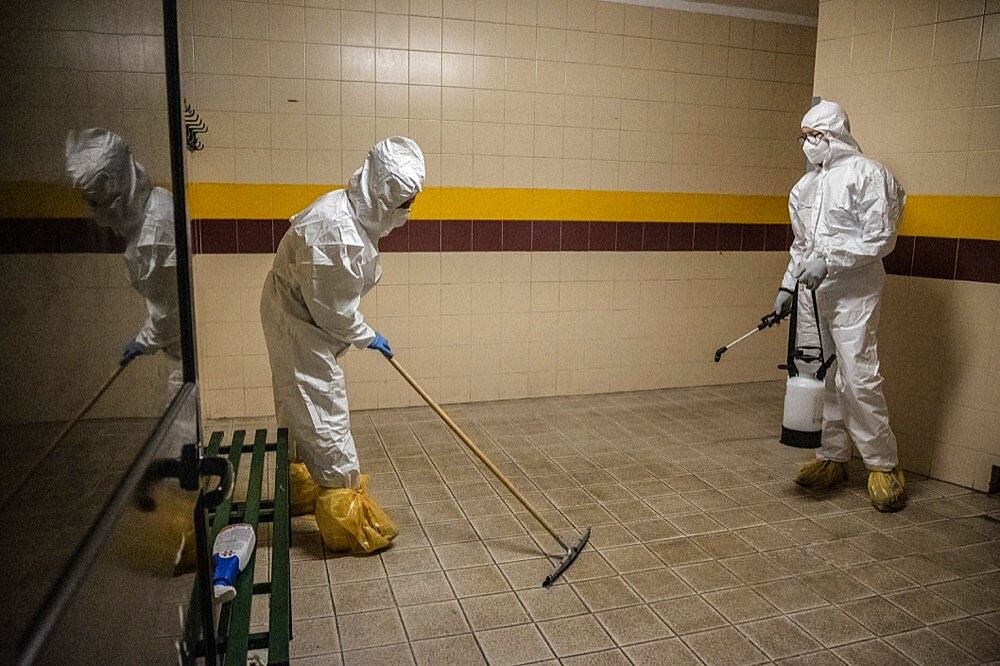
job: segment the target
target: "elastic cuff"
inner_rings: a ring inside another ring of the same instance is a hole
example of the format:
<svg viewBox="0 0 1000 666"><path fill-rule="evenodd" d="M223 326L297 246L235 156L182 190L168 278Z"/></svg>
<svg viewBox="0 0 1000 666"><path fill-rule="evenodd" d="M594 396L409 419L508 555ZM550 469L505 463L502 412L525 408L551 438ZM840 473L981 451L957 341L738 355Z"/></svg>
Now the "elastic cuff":
<svg viewBox="0 0 1000 666"><path fill-rule="evenodd" d="M777 290L780 292L784 292L790 295L794 296L795 292L792 290L783 286L782 286Z"/></svg>

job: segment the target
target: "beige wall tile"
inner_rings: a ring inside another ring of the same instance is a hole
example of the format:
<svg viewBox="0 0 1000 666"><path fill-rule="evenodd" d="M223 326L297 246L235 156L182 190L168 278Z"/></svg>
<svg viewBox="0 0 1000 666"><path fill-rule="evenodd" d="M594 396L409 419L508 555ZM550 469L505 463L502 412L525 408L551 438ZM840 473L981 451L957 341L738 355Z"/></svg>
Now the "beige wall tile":
<svg viewBox="0 0 1000 666"><path fill-rule="evenodd" d="M336 44L341 44L341 16L339 11L331 9L305 8L305 39L307 43Z"/></svg>
<svg viewBox="0 0 1000 666"><path fill-rule="evenodd" d="M980 59L1000 58L1000 15L996 14L992 14L985 17L984 21L980 54L979 55Z"/></svg>
<svg viewBox="0 0 1000 666"><path fill-rule="evenodd" d="M933 64L941 64L975 61L978 57L981 33L983 28L983 17L967 19L936 24L933 57Z"/></svg>
<svg viewBox="0 0 1000 666"><path fill-rule="evenodd" d="M471 21L444 19L442 26L442 48L444 52L453 53L461 53L470 54L474 53L475 39L475 23Z"/></svg>
<svg viewBox="0 0 1000 666"><path fill-rule="evenodd" d="M371 47L375 46L375 14L368 12L342 11L341 16L341 43L345 45Z"/></svg>

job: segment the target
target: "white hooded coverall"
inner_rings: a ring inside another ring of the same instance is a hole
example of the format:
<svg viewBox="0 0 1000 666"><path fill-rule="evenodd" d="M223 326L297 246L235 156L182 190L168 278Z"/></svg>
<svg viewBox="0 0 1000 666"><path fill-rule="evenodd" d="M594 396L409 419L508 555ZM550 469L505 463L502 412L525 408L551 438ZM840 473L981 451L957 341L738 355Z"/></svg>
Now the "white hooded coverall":
<svg viewBox="0 0 1000 666"><path fill-rule="evenodd" d="M147 319L135 338L150 354L162 349L171 359L180 360L180 338L173 204L171 193L160 187L154 187L142 166L134 160L130 149L122 137L106 129L92 128L68 135L66 143L66 167L74 187L84 195L93 211L97 223L110 228L127 242L124 258L131 286L146 300ZM173 394L181 384L181 373L178 367L170 373L169 388Z"/></svg>
<svg viewBox="0 0 1000 666"><path fill-rule="evenodd" d="M377 144L351 178L347 189L328 192L290 220L291 226L282 238L271 270L265 282L261 303L261 317L271 365L277 423L288 428L295 450L318 485L331 488L357 487L360 479L359 464L351 432L344 374L336 360L352 345L364 349L376 335L358 310L361 298L379 281L377 240L407 221L408 210L398 208L421 191L425 172L423 156L416 143L404 137L392 137Z"/></svg>
<svg viewBox="0 0 1000 666"><path fill-rule="evenodd" d="M847 462L851 456L852 438L869 470L889 471L897 466L897 442L889 424L876 347L879 302L885 274L882 260L895 246L897 224L905 201L905 193L885 166L864 156L851 134L847 114L834 102L822 101L805 114L801 125L824 133L831 147L823 162L800 179L789 195L789 212L795 237L781 287L795 290L797 268L818 257L824 258L828 273L816 291L824 352L828 358L833 351L837 353L836 371L827 374L823 419L822 443L816 454L819 459ZM817 328L809 291L803 287L799 294L798 345L817 345Z"/></svg>

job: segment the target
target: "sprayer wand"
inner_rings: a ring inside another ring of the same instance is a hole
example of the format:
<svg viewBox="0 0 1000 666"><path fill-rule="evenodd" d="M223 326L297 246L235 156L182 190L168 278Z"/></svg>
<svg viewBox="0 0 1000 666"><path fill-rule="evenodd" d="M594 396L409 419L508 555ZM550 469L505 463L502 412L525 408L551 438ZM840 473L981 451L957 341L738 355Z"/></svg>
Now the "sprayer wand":
<svg viewBox="0 0 1000 666"><path fill-rule="evenodd" d="M790 314L786 312L779 314L775 312L769 312L761 318L760 322L752 329L738 338L726 345L716 350L714 359L716 363L720 362L722 355L733 346L751 336L757 332L778 324Z"/></svg>

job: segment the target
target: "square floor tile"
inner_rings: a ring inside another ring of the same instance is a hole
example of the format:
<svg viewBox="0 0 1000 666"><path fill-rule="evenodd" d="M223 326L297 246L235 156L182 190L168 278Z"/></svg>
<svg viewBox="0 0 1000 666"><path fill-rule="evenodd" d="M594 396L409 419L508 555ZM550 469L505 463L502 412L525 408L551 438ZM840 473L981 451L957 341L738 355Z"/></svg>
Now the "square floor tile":
<svg viewBox="0 0 1000 666"><path fill-rule="evenodd" d="M708 630L727 624L726 620L707 602L699 596L693 595L657 602L650 607L663 619L674 632L680 635Z"/></svg>
<svg viewBox="0 0 1000 666"><path fill-rule="evenodd" d="M562 657L607 649L616 646L592 614L571 617L537 623L538 627L557 656Z"/></svg>
<svg viewBox="0 0 1000 666"><path fill-rule="evenodd" d="M595 615L618 646L622 646L670 637L672 632L651 609L645 606L638 606L606 611L601 611Z"/></svg>
<svg viewBox="0 0 1000 666"><path fill-rule="evenodd" d="M499 567L495 566L489 566L466 568L446 571L446 576L451 583L457 597L461 598L486 594L492 594L507 591L511 589Z"/></svg>
<svg viewBox="0 0 1000 666"><path fill-rule="evenodd" d="M872 633L840 610L831 606L804 611L790 616L796 623L826 647L833 647L856 641L868 639L873 637Z"/></svg>
<svg viewBox="0 0 1000 666"><path fill-rule="evenodd" d="M503 593L462 599L460 603L472 627L476 631L520 624L529 622L530 618L517 596L513 592Z"/></svg>
<svg viewBox="0 0 1000 666"><path fill-rule="evenodd" d="M574 656L561 659L560 662L563 666L631 666L631 663L622 651L617 649L613 649Z"/></svg>
<svg viewBox="0 0 1000 666"><path fill-rule="evenodd" d="M783 579L753 586L753 589L770 603L784 613L788 613L828 605L824 599L794 579Z"/></svg>
<svg viewBox="0 0 1000 666"><path fill-rule="evenodd" d="M412 640L440 637L464 633L470 630L458 601L447 601L420 605L399 609L408 637Z"/></svg>
<svg viewBox="0 0 1000 666"><path fill-rule="evenodd" d="M934 631L979 659L986 661L1000 658L1000 632L995 628L974 618L965 618L932 627Z"/></svg>
<svg viewBox="0 0 1000 666"><path fill-rule="evenodd" d="M881 639L877 639L854 643L836 648L834 652L850 666L906 666L912 662Z"/></svg>
<svg viewBox="0 0 1000 666"><path fill-rule="evenodd" d="M840 604L840 608L877 636L885 636L919 628L922 623L911 615L885 599L881 597L870 597L859 600Z"/></svg>
<svg viewBox="0 0 1000 666"><path fill-rule="evenodd" d="M716 562L704 562L676 567L673 571L696 591L701 593L740 585L740 581L728 570Z"/></svg>
<svg viewBox="0 0 1000 666"><path fill-rule="evenodd" d="M762 554L751 554L742 556L723 559L720 563L743 582L749 584L762 583L787 577L789 573Z"/></svg>
<svg viewBox="0 0 1000 666"><path fill-rule="evenodd" d="M836 571L827 571L798 576L797 580L801 582L828 601L837 604L873 596L874 592L864 585L855 580L842 570Z"/></svg>
<svg viewBox="0 0 1000 666"><path fill-rule="evenodd" d="M446 577L443 572L433 572L406 576L402 576L389 579L389 583L396 601L399 606L417 605L453 599L454 595Z"/></svg>
<svg viewBox="0 0 1000 666"><path fill-rule="evenodd" d="M981 613L1000 609L1000 595L967 580L960 580L933 585L929 588L955 605L970 613Z"/></svg>
<svg viewBox="0 0 1000 666"><path fill-rule="evenodd" d="M923 628L884 639L897 650L921 666L928 666L945 664L958 666L964 664L974 663L975 659L957 646L928 628Z"/></svg>
<svg viewBox="0 0 1000 666"><path fill-rule="evenodd" d="M780 611L751 589L746 587L741 587L707 593L702 597L730 622L735 624L779 615Z"/></svg>
<svg viewBox="0 0 1000 666"><path fill-rule="evenodd" d="M663 563L650 551L643 545L635 545L603 550L602 555L618 573L624 574L639 571L664 568Z"/></svg>
<svg viewBox="0 0 1000 666"><path fill-rule="evenodd" d="M630 646L625 646L623 650L635 666L658 666L666 664L673 666L702 666L702 663L678 637Z"/></svg>
<svg viewBox="0 0 1000 666"><path fill-rule="evenodd" d="M389 645L406 641L406 636L397 610L393 609L346 615L338 618L344 649L351 650ZM299 630L296 626L295 638L292 642L296 642L299 637Z"/></svg>
<svg viewBox="0 0 1000 666"><path fill-rule="evenodd" d="M769 657L773 659L778 659L797 655L821 649L820 645L786 617L775 617L739 625L738 629Z"/></svg>
<svg viewBox="0 0 1000 666"><path fill-rule="evenodd" d="M560 585L547 588L539 587L530 588L518 591L517 596L532 618L536 622L587 613L587 608L569 585Z"/></svg>
<svg viewBox="0 0 1000 666"><path fill-rule="evenodd" d="M516 590L536 587L540 587L545 578L554 569L554 565L549 559L537 558L510 562L500 564L500 569L511 587ZM582 553L578 561L579 563L583 558ZM562 579L556 583L563 583Z"/></svg>
<svg viewBox="0 0 1000 666"><path fill-rule="evenodd" d="M334 606L338 616L344 614L394 608L396 604L388 580L383 579L337 584L331 585Z"/></svg>
<svg viewBox="0 0 1000 666"><path fill-rule="evenodd" d="M682 638L694 653L705 662L706 666L735 666L762 663L768 661L765 655L759 650L745 637L732 627L726 627L701 633L687 635Z"/></svg>
<svg viewBox="0 0 1000 666"><path fill-rule="evenodd" d="M554 656L535 624L522 625L476 632L476 636L489 664L497 666L524 664L550 658Z"/></svg>
<svg viewBox="0 0 1000 666"><path fill-rule="evenodd" d="M628 585L623 578L615 576L573 583L573 588L588 607L593 611L604 610L640 604L642 600Z"/></svg>
<svg viewBox="0 0 1000 666"><path fill-rule="evenodd" d="M324 655L340 652L341 646L338 636L338 622L332 617L326 617L297 621L295 625L295 639L289 643L290 657L303 657L313 655Z"/></svg>
<svg viewBox="0 0 1000 666"><path fill-rule="evenodd" d="M925 624L934 624L960 618L966 615L965 611L960 609L929 589L925 588L915 588L890 595L886 597L893 603L909 613Z"/></svg>
<svg viewBox="0 0 1000 666"><path fill-rule="evenodd" d="M477 666L487 664L472 633L463 635L417 641L412 642L412 648L418 666L435 666L446 663L450 666Z"/></svg>
<svg viewBox="0 0 1000 666"><path fill-rule="evenodd" d="M494 564L489 552L481 542L464 542L460 543L437 546L433 549L443 569L450 570Z"/></svg>
<svg viewBox="0 0 1000 666"><path fill-rule="evenodd" d="M666 564L673 567L698 562L707 561L712 558L700 548L690 538L679 538L647 544L647 548L651 551Z"/></svg>
<svg viewBox="0 0 1000 666"><path fill-rule="evenodd" d="M344 666L364 666L370 664L379 664L379 666L407 666L415 663L411 653L410 645L406 643L400 644L348 651L344 653L343 660Z"/></svg>
<svg viewBox="0 0 1000 666"><path fill-rule="evenodd" d="M627 574L622 578L647 602L657 601L691 594L693 590L682 580L668 569L664 568Z"/></svg>
<svg viewBox="0 0 1000 666"><path fill-rule="evenodd" d="M433 549L429 547L400 550L394 548L382 553L381 556L387 572L390 577L399 576L437 571L441 569Z"/></svg>

